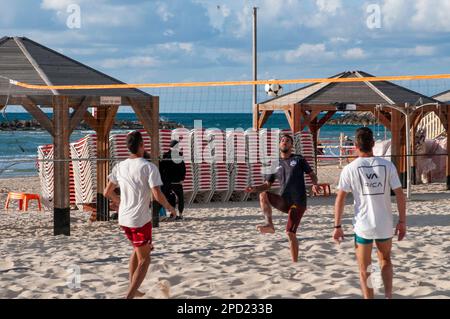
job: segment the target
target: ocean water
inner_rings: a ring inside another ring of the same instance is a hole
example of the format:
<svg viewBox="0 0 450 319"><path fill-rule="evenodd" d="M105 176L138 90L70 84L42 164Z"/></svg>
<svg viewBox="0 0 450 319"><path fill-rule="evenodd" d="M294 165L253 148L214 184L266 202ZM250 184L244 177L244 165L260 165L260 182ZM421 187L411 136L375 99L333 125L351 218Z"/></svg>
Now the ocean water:
<svg viewBox="0 0 450 319"><path fill-rule="evenodd" d="M51 144L53 138L45 131L37 130L35 131L0 131L0 178L5 178L19 176L32 176L37 175L36 165L37 149L38 145ZM189 128L194 127L194 120L202 120L202 128L216 128L224 130L228 128L243 128L244 130L252 127L252 114L248 113L242 113L236 114L232 113L214 114L210 113L206 114L198 113L184 114L186 113L162 113L161 118L179 123ZM320 140L337 140L341 132L352 138L359 125L325 125L320 132ZM273 114L267 123L265 127L270 128L287 129L288 125L284 114ZM31 116L27 113L8 113L6 119L10 121L15 120L30 120ZM133 121L137 119L134 113L121 113L117 115L117 120L124 120ZM379 139L384 139L385 134L383 126L371 126L378 140ZM76 141L92 131L75 131L71 137L71 141ZM1 116L0 116L0 123L7 120Z"/></svg>

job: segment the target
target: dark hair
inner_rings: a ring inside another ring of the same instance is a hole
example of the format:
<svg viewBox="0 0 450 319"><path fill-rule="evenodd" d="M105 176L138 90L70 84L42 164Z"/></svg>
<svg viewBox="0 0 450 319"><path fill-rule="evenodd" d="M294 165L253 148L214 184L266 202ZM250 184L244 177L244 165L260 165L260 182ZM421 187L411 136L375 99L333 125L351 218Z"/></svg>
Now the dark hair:
<svg viewBox="0 0 450 319"><path fill-rule="evenodd" d="M130 132L127 136L127 146L129 151L133 154L137 154L138 151L140 146L143 142L143 139L141 133L137 131L132 131L134 132Z"/></svg>
<svg viewBox="0 0 450 319"><path fill-rule="evenodd" d="M374 144L374 140L373 133L371 129L366 127L362 127L362 128L357 129L355 138L356 140L356 145L359 149L361 152L368 153L372 151Z"/></svg>
<svg viewBox="0 0 450 319"><path fill-rule="evenodd" d="M281 140L281 139L286 138L287 138L292 142L290 143L294 144L294 141L291 135L287 134L282 134L280 137L280 142Z"/></svg>

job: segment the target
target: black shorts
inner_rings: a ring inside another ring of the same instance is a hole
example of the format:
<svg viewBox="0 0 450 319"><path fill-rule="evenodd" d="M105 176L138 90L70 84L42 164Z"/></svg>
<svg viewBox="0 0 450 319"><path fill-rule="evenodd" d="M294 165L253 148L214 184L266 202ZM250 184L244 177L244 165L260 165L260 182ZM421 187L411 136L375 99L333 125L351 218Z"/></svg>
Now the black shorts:
<svg viewBox="0 0 450 319"><path fill-rule="evenodd" d="M296 233L301 220L306 210L306 207L296 204L287 202L284 198L279 195L273 193L267 192L269 203L275 208L287 214L288 214L288 221L286 227L286 233Z"/></svg>

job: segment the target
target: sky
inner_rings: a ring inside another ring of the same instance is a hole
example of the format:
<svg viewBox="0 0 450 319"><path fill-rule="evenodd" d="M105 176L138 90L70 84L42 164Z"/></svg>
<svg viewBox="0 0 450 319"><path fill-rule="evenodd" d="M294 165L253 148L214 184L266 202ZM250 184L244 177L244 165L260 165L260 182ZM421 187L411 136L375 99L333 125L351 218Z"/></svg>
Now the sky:
<svg viewBox="0 0 450 319"><path fill-rule="evenodd" d="M375 75L401 75L450 73L450 0L239 0L178 0L156 1L130 0L1 0L0 27L2 36L25 36L32 39L123 81L137 83L252 80L252 7L258 7L258 66L260 79L288 79L326 77L348 70L362 70Z"/></svg>

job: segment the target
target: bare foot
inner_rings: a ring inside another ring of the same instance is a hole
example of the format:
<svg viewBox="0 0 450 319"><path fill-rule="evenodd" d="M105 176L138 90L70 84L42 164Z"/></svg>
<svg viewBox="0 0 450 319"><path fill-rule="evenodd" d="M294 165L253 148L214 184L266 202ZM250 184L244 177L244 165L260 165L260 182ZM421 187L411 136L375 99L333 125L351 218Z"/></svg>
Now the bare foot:
<svg viewBox="0 0 450 319"><path fill-rule="evenodd" d="M138 290L138 292L137 290L134 297L142 297L146 294L145 293Z"/></svg>
<svg viewBox="0 0 450 319"><path fill-rule="evenodd" d="M275 232L275 230L273 226L271 225L259 225L258 227L257 225L257 230L262 234L274 234Z"/></svg>

